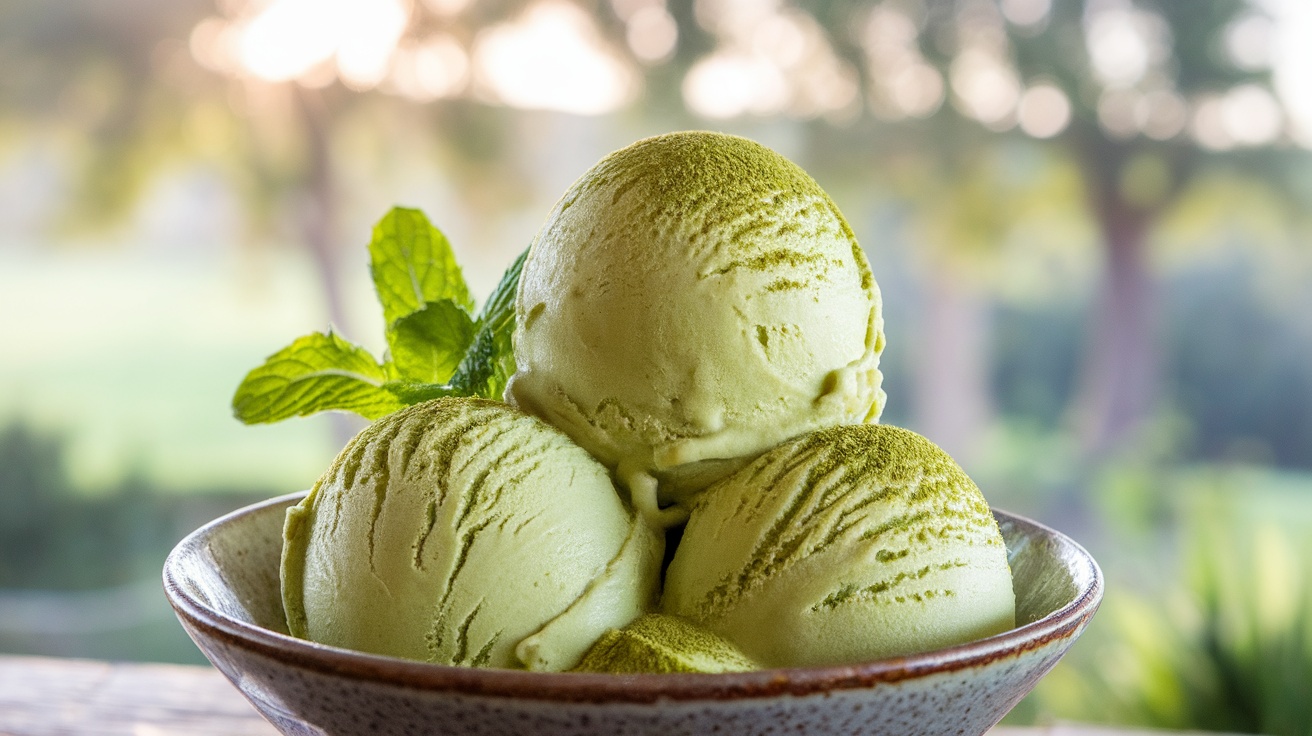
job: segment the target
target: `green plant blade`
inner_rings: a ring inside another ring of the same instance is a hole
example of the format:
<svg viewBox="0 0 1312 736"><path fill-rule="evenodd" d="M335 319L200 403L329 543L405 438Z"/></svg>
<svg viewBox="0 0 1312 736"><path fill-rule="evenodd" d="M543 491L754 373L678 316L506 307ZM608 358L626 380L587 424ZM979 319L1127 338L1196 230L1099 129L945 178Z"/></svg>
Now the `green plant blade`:
<svg viewBox="0 0 1312 736"><path fill-rule="evenodd" d="M249 372L237 389L233 399L234 416L246 424L269 423L329 410L351 411L372 420L402 407L395 395L383 388L386 378L385 370L367 351L329 332L315 333L298 338L292 344L269 357L264 364Z"/></svg>
<svg viewBox="0 0 1312 736"><path fill-rule="evenodd" d="M375 226L369 248L371 259L371 272L378 297L383 307L385 323L391 325L401 318L420 310L428 303L448 299L468 311L472 311L473 303L449 242L443 233L419 210L395 207Z"/></svg>
<svg viewBox="0 0 1312 736"><path fill-rule="evenodd" d="M524 250L512 263L480 312L473 343L452 377L451 384L457 393L500 400L509 379L516 369L512 340L515 323L515 298L522 269L528 251Z"/></svg>
<svg viewBox="0 0 1312 736"><path fill-rule="evenodd" d="M395 380L384 384L384 388L397 397L400 402L406 405L411 405L437 398L452 396L463 396L450 385L443 383L425 383L400 380Z"/></svg>
<svg viewBox="0 0 1312 736"><path fill-rule="evenodd" d="M465 310L449 299L428 303L421 309L399 319L387 332L391 358L401 379L426 383L444 383L451 378L474 339L475 323Z"/></svg>

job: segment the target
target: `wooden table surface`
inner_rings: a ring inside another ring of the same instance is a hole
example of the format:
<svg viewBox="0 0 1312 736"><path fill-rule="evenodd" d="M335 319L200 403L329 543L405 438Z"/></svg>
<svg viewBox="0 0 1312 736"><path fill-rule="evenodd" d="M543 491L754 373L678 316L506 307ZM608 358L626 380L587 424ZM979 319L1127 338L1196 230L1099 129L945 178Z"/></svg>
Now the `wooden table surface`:
<svg viewBox="0 0 1312 736"><path fill-rule="evenodd" d="M0 736L276 736L276 732L215 669L205 667L107 662L0 655ZM1116 730L1069 725L1039 728L996 728L989 736L1146 736L1153 732Z"/></svg>

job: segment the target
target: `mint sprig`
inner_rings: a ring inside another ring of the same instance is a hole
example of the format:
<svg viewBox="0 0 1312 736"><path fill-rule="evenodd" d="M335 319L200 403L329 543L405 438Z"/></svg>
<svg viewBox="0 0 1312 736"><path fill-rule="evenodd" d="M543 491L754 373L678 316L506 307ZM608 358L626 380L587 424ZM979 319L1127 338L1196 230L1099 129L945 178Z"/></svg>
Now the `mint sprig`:
<svg viewBox="0 0 1312 736"><path fill-rule="evenodd" d="M449 298L466 311L473 311L473 302L449 241L419 210L395 207L375 226L369 249L373 282L384 311L384 320L389 326L407 315L421 310L427 303Z"/></svg>
<svg viewBox="0 0 1312 736"><path fill-rule="evenodd" d="M427 383L401 380L389 383L385 387L408 404L445 396L477 396L500 399L510 377L516 370L512 341L515 317L514 312L515 295L523 266L527 253L525 249L508 268L481 311L475 325L476 331L450 381L446 383Z"/></svg>
<svg viewBox="0 0 1312 736"><path fill-rule="evenodd" d="M475 336L475 323L466 311L450 299L428 303L421 309L397 319L388 332L392 363L401 376L432 383L443 383L449 380L462 361Z"/></svg>
<svg viewBox="0 0 1312 736"><path fill-rule="evenodd" d="M385 319L388 351L381 361L331 331L303 336L273 355L246 376L233 396L234 415L245 424L268 423L329 410L351 411L372 420L410 404L441 396L479 396L499 400L515 367L512 343L515 294L527 250L514 261L475 319L466 282L445 236L418 210L395 207L375 227L370 245L371 271Z"/></svg>
<svg viewBox="0 0 1312 736"><path fill-rule="evenodd" d="M242 382L233 400L234 415L246 424L275 422L296 416L305 416L329 408L355 412L371 420L401 408L402 404L394 394L383 387L387 380L386 370L364 349L349 342L331 332L314 333L296 339L292 344L269 357L264 364L250 372Z"/></svg>
<svg viewBox="0 0 1312 736"><path fill-rule="evenodd" d="M515 324L515 299L522 268L527 255L526 249L511 264L479 314L478 327L472 343L458 367L452 380L453 386L469 395L500 397L509 379L516 371L512 340Z"/></svg>

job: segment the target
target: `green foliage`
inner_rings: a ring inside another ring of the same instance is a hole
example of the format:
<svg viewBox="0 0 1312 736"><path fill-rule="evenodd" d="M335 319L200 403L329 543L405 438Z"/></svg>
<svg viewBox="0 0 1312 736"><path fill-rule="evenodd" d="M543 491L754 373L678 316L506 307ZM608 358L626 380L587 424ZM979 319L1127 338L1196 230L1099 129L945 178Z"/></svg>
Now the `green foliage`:
<svg viewBox="0 0 1312 736"><path fill-rule="evenodd" d="M442 396L479 396L499 400L515 367L511 337L514 326L514 299L524 254L511 265L476 319L470 313L474 305L447 238L419 211L398 207L389 212L375 228L370 248L371 271L387 325L388 356L378 362L368 351L329 332L301 337L250 372L240 384L233 399L234 416L248 424L273 422L328 410L352 411L372 420L410 404Z"/></svg>
<svg viewBox="0 0 1312 736"><path fill-rule="evenodd" d="M1309 439L1312 433L1312 335L1306 316L1312 301L1302 280L1283 303L1271 285L1276 267L1261 265L1253 256L1236 253L1205 262L1200 259L1174 276L1166 306L1170 327L1163 340L1170 360L1165 367L1173 401L1193 424L1191 455L1202 458L1255 460L1287 467L1312 467Z"/></svg>
<svg viewBox="0 0 1312 736"><path fill-rule="evenodd" d="M87 589L123 585L151 571L146 552L156 550L160 564L168 547L167 530L156 524L155 515L144 508L148 501L140 484L131 481L101 496L83 496L73 492L62 467L62 445L57 438L43 437L23 425L13 425L0 432L0 453L4 454L5 468L0 483L0 589ZM24 479L44 479L36 485L25 484ZM57 463L53 468L44 466L52 459Z"/></svg>
<svg viewBox="0 0 1312 736"><path fill-rule="evenodd" d="M452 383L460 391L479 396L500 397L510 377L516 370L512 339L515 323L515 297L520 276L527 253L525 249L507 269L479 316L477 331L472 345L458 368Z"/></svg>
<svg viewBox="0 0 1312 736"><path fill-rule="evenodd" d="M1040 690L1047 707L1064 717L1175 729L1299 736L1312 735L1312 703L1306 696L1312 675L1312 547L1303 533L1312 514L1299 513L1287 498L1267 509L1254 511L1256 493L1221 493L1195 486L1193 506L1185 518L1184 558L1178 580L1154 595L1134 594L1124 586L1110 586L1101 620L1084 648L1083 666L1059 668Z"/></svg>
<svg viewBox="0 0 1312 736"><path fill-rule="evenodd" d="M1308 265L1269 258L1251 251L1245 240L1172 270L1161 277L1163 320L1161 324L1161 403L1145 424L1147 432L1166 421L1160 431L1173 434L1176 445L1170 457L1157 456L1160 462L1224 462L1238 459L1289 468L1312 468L1307 438L1312 435L1312 336L1305 315L1312 306L1312 296L1304 287ZM992 310L992 399L1004 422L1027 424L1042 432L1061 433L1075 397L1088 304L1081 295L1056 299L1036 299L1034 303L998 305ZM906 354L889 350L881 360L887 386L908 386ZM886 297L889 324L904 324L916 315L893 312L906 307ZM890 387L891 409L905 411ZM1291 281L1282 292L1282 278Z"/></svg>
<svg viewBox="0 0 1312 736"><path fill-rule="evenodd" d="M247 424L275 422L295 416L305 416L328 408L354 412L373 420L401 407L395 396L383 388L388 372L365 349L351 344L330 331L303 336L267 359L265 363L249 372L241 384L233 400L234 415Z"/></svg>
<svg viewBox="0 0 1312 736"><path fill-rule="evenodd" d="M428 383L442 383L449 380L461 361L462 356L474 340L475 324L467 312L450 299L428 303L420 310L396 320L389 334L389 342L392 359L400 373Z"/></svg>
<svg viewBox="0 0 1312 736"><path fill-rule="evenodd" d="M472 310L473 303L449 241L419 210L395 207L375 227L369 249L371 260L370 270L378 297L383 307L385 322L390 326L405 316L420 311L429 302L451 300L465 310Z"/></svg>
<svg viewBox="0 0 1312 736"><path fill-rule="evenodd" d="M159 588L159 573L168 552L182 536L211 519L270 495L268 491L238 493L217 488L165 494L135 477L91 494L75 488L67 472L65 439L59 434L38 431L22 422L0 427L0 652L54 656L203 663L204 659L179 626Z"/></svg>

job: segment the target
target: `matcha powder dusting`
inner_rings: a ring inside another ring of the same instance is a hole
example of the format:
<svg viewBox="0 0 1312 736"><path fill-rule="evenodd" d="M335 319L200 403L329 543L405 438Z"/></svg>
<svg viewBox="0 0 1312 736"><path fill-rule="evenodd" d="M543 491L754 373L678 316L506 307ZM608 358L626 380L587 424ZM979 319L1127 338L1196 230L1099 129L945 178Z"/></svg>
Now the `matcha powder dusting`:
<svg viewBox="0 0 1312 736"><path fill-rule="evenodd" d="M760 667L730 643L719 636L682 617L660 614L647 614L621 629L609 629L585 655L573 671L624 674L657 673L717 673L754 670Z"/></svg>
<svg viewBox="0 0 1312 736"><path fill-rule="evenodd" d="M729 640L765 667L803 666L864 661L944 647L1000 633L1014 626L1015 604L1005 546L997 524L978 488L946 453L919 434L886 425L849 425L820 430L780 445L734 475L707 489L697 502L666 575L662 610L691 619Z"/></svg>
<svg viewBox="0 0 1312 736"><path fill-rule="evenodd" d="M649 138L612 153L579 178L556 205L533 242L524 265L517 297L515 344L518 369L506 391L507 400L560 428L617 474L641 512L658 524L679 523L683 516L658 512L673 505L686 510L697 493L783 440L823 427L876 421L885 403L878 360L884 346L882 304L868 261L847 222L817 182L779 153L745 138L693 130Z"/></svg>

